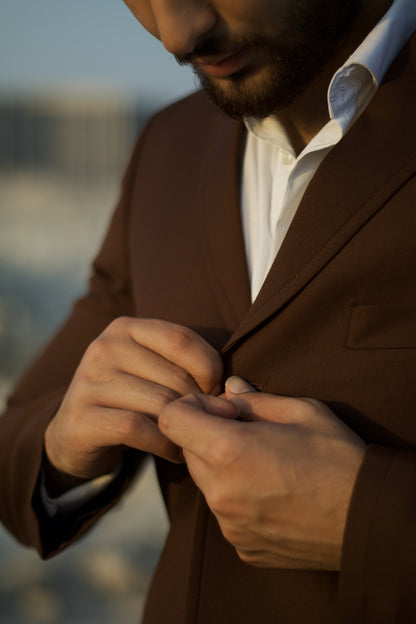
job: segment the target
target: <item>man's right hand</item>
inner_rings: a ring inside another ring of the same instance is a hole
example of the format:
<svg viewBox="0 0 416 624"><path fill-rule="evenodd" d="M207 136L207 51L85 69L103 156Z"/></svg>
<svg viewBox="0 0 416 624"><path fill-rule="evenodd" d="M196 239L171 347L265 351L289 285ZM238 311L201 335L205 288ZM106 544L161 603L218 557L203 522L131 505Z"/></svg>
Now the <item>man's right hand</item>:
<svg viewBox="0 0 416 624"><path fill-rule="evenodd" d="M76 372L59 410L48 426L45 435L45 451L52 468L69 484L71 478L90 479L106 473L116 464L125 448L129 447L152 453L174 462L182 461L182 451L161 433L157 424L159 414L166 404L188 393L196 392L220 394L223 368L219 354L197 334L188 328L160 320L120 318L111 323L105 331L89 346Z"/></svg>

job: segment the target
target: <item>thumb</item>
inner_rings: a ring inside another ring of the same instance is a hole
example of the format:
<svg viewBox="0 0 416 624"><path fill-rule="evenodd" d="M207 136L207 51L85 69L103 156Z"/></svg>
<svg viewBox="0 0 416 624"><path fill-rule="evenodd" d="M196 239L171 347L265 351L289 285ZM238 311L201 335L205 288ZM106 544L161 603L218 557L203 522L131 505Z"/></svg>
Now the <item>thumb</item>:
<svg viewBox="0 0 416 624"><path fill-rule="evenodd" d="M240 377L236 376L231 376L226 380L225 387L225 398L237 407L239 414L238 420L253 420L254 417L250 399L254 393L255 397L257 394L256 390L246 381Z"/></svg>
<svg viewBox="0 0 416 624"><path fill-rule="evenodd" d="M250 392L255 392L255 389L245 380L238 376L232 376L227 379L225 384L226 394L227 398L231 398L233 395L245 393Z"/></svg>
<svg viewBox="0 0 416 624"><path fill-rule="evenodd" d="M225 398L236 406L239 414L238 419L245 421L268 421L281 424L283 423L292 422L293 418L289 413L293 400L275 395L258 392L247 382L243 379L237 376L233 376L228 378L225 384Z"/></svg>

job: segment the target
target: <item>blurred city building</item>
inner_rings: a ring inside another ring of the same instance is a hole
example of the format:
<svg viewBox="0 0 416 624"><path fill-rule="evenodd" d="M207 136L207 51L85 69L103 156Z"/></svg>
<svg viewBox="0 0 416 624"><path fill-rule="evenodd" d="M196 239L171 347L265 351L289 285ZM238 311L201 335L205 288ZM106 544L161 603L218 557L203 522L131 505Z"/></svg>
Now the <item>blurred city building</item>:
<svg viewBox="0 0 416 624"><path fill-rule="evenodd" d="M69 311L73 300L85 291L91 260L99 247L118 196L121 176L139 130L156 106L137 106L134 102L111 96L80 95L74 96L34 96L0 98L0 413L13 384ZM38 559L34 552L23 550L0 526L0 624L111 624L137 621L152 573L161 549L167 525L166 516L157 492L156 479L149 466L139 487L135 487L119 507L108 514L88 538L46 564Z"/></svg>
<svg viewBox="0 0 416 624"><path fill-rule="evenodd" d="M100 243L118 196L121 177L140 129L156 107L138 103L118 95L80 92L55 94L0 97L0 411L11 382L27 364L66 314L73 298L85 289L90 262Z"/></svg>
<svg viewBox="0 0 416 624"><path fill-rule="evenodd" d="M37 172L48 172L87 184L105 182L119 175L124 167L127 155L140 128L151 113L150 109L137 106L131 102L112 95L95 96L83 95L57 95L51 96L14 97L0 100L0 169L4 171L29 170Z"/></svg>

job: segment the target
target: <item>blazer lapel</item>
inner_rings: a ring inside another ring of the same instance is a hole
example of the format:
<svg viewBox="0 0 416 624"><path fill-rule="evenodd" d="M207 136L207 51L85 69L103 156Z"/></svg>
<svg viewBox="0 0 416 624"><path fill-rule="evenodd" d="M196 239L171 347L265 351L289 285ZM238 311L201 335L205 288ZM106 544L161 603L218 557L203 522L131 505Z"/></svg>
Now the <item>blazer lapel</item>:
<svg viewBox="0 0 416 624"><path fill-rule="evenodd" d="M407 64L410 43L395 62L378 93L362 116L339 144L330 152L321 165L306 192L281 248L257 298L224 349L226 351L274 314L308 284L403 183L414 174L416 168L414 108L416 86L414 65L403 74L403 65Z"/></svg>
<svg viewBox="0 0 416 624"><path fill-rule="evenodd" d="M201 163L200 195L202 207L201 216L201 229L202 251L212 290L222 311L223 316L230 331L234 331L250 306L250 291L240 213L240 164L244 137L243 126L218 113L213 119L209 143L205 152L206 158Z"/></svg>

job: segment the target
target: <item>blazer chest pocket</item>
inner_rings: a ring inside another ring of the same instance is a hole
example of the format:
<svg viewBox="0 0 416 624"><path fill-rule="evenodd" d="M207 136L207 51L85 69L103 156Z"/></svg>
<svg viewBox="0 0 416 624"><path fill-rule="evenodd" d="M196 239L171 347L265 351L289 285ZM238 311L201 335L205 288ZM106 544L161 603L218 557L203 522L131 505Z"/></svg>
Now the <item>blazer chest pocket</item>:
<svg viewBox="0 0 416 624"><path fill-rule="evenodd" d="M416 349L416 304L394 304L368 305L355 304L352 308L346 340L346 347L350 349Z"/></svg>

